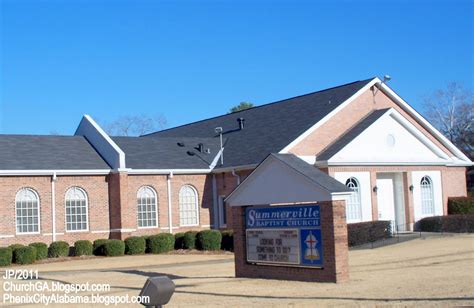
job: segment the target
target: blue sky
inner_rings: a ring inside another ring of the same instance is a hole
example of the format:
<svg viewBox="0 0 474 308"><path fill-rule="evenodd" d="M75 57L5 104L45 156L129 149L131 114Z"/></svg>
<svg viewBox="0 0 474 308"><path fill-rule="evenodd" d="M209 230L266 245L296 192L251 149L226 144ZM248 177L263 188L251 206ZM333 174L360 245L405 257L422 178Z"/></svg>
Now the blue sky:
<svg viewBox="0 0 474 308"><path fill-rule="evenodd" d="M241 101L250 101L258 105L373 76L392 75L390 86L417 109L421 109L422 98L453 80L459 81L469 88L473 88L473 1L199 1L88 1L0 0L0 74L0 133L31 134L73 134L82 115L86 113L103 123L128 114L162 114L167 118L169 127L225 113Z"/></svg>

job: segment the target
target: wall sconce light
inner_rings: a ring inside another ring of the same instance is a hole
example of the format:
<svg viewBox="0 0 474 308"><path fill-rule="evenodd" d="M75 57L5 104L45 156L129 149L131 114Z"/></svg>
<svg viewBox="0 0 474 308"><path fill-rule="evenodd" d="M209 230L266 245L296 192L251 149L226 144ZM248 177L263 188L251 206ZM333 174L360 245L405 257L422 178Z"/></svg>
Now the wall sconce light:
<svg viewBox="0 0 474 308"><path fill-rule="evenodd" d="M412 186L411 184L409 187L410 192L413 192L414 188L413 184Z"/></svg>
<svg viewBox="0 0 474 308"><path fill-rule="evenodd" d="M376 186L373 187L373 192L376 193L377 193L378 189L378 187Z"/></svg>

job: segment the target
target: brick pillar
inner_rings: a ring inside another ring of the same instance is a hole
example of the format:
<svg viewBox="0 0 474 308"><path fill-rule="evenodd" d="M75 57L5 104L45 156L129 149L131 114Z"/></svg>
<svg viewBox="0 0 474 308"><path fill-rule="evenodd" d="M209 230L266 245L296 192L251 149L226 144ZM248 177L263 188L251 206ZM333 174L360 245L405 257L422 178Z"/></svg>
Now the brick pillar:
<svg viewBox="0 0 474 308"><path fill-rule="evenodd" d="M130 213L129 205L127 201L128 183L128 174L125 172L119 172L109 174L109 186L110 220L111 238L122 239L128 236L128 234L124 234L119 230L128 229L136 229L136 218L132 223L131 215L135 215L135 212Z"/></svg>
<svg viewBox="0 0 474 308"><path fill-rule="evenodd" d="M323 248L323 268L317 268L286 266L259 265L247 263L246 258L245 207L232 207L232 224L234 232L234 241L235 273L236 277L259 278L319 282L345 282L349 280L348 263L348 243L345 205L345 201L329 201L327 202L319 202L321 214L321 219Z"/></svg>
<svg viewBox="0 0 474 308"><path fill-rule="evenodd" d="M403 183L404 193L405 209L406 223L407 223L410 230L413 230L414 225L414 207L413 192L409 190L409 188L412 184L412 179L411 172L409 171L403 173Z"/></svg>

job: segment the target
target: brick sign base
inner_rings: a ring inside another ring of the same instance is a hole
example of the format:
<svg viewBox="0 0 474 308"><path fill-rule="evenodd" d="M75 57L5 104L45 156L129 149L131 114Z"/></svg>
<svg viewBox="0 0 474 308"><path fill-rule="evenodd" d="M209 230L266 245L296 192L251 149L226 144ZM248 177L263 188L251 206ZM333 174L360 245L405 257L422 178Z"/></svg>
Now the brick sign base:
<svg viewBox="0 0 474 308"><path fill-rule="evenodd" d="M301 281L316 282L344 282L348 281L348 259L347 228L344 201L317 202L320 207L322 232L323 256L324 263L322 268L301 267L282 265L256 264L248 263L246 257L246 246L245 207L232 207L232 221L234 233L235 277L258 278Z"/></svg>

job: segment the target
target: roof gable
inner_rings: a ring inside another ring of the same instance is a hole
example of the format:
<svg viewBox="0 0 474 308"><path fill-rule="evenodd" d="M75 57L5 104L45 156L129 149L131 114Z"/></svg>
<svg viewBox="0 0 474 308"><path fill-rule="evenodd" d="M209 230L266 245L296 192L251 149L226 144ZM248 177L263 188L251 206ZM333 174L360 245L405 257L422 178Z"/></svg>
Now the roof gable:
<svg viewBox="0 0 474 308"><path fill-rule="evenodd" d="M383 109L374 111L343 135L317 157L317 162L326 161L330 164L440 164L447 164L451 161L449 157L420 131L399 113L393 109Z"/></svg>

